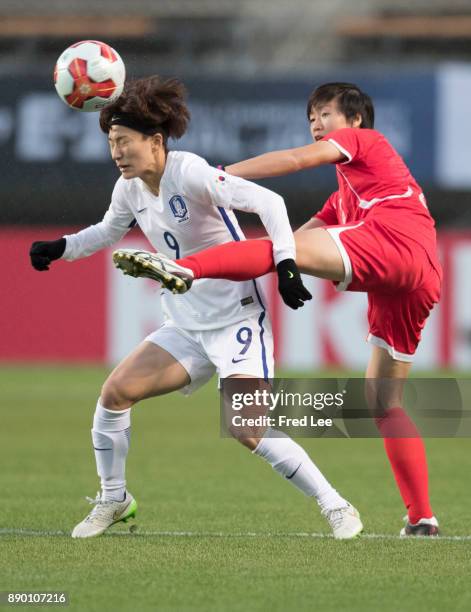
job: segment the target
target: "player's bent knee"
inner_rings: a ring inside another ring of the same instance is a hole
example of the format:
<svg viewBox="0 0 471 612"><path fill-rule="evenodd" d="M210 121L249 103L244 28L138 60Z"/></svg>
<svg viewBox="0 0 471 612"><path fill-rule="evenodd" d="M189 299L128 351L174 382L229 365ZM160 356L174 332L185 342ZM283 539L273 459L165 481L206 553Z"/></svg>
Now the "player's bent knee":
<svg viewBox="0 0 471 612"><path fill-rule="evenodd" d="M238 442L252 451L256 448L259 442L264 435L266 428L264 427L239 427L229 424L227 427L227 431L233 439L234 439Z"/></svg>
<svg viewBox="0 0 471 612"><path fill-rule="evenodd" d="M253 437L238 437L234 436L236 440L251 451L255 450L261 438Z"/></svg>
<svg viewBox="0 0 471 612"><path fill-rule="evenodd" d="M132 392L131 388L123 382L110 377L103 385L101 393L101 404L110 410L124 410L131 407L134 404L141 399L135 392Z"/></svg>
<svg viewBox="0 0 471 612"><path fill-rule="evenodd" d="M367 378L365 381L365 396L368 408L374 418L381 418L385 416L389 410L402 406L403 389L404 385L404 379L392 378Z"/></svg>

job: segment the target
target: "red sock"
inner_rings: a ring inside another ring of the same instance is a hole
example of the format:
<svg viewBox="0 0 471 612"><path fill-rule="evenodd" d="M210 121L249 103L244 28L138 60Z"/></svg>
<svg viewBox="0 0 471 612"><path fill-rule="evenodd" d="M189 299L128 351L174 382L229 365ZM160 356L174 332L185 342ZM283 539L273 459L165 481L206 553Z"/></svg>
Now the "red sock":
<svg viewBox="0 0 471 612"><path fill-rule="evenodd" d="M268 273L274 270L273 251L273 243L268 240L247 240L227 243L209 248L193 255L177 260L177 263L192 270L196 279L203 278L221 278L236 281L250 280Z"/></svg>
<svg viewBox="0 0 471 612"><path fill-rule="evenodd" d="M428 473L425 449L422 439L415 425L401 407L389 409L384 417L376 419L377 425L384 439L384 445L400 492L408 512L409 522L415 523L422 518L429 518L433 516L428 493Z"/></svg>

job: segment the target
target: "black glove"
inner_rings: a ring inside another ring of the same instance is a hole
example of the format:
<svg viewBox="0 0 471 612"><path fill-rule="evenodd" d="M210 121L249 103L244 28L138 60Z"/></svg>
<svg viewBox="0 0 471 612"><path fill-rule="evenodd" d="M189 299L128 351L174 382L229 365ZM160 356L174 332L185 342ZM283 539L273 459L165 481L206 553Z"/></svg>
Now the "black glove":
<svg viewBox="0 0 471 612"><path fill-rule="evenodd" d="M43 271L48 270L51 261L58 259L62 256L65 251L66 245L66 238L62 238L54 241L37 241L32 244L29 254L31 259L31 263L34 268L39 271Z"/></svg>
<svg viewBox="0 0 471 612"><path fill-rule="evenodd" d="M293 259L286 259L277 264L278 280L278 289L285 304L294 309L303 306L304 301L312 299L312 296L303 284L297 265Z"/></svg>

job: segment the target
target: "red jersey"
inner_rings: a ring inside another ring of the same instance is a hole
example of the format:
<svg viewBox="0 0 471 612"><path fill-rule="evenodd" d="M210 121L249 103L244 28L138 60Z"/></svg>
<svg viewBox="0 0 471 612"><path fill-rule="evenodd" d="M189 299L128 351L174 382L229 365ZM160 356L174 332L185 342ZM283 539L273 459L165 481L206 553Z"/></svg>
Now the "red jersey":
<svg viewBox="0 0 471 612"><path fill-rule="evenodd" d="M433 219L429 213L423 193L404 161L382 134L376 130L360 128L343 128L329 133L322 140L332 143L347 159L343 162L336 164L336 168L339 190L331 195L320 212L315 215L328 225L343 225L373 216L398 234L399 240L401 235L423 246L433 261L436 262L436 238Z"/></svg>

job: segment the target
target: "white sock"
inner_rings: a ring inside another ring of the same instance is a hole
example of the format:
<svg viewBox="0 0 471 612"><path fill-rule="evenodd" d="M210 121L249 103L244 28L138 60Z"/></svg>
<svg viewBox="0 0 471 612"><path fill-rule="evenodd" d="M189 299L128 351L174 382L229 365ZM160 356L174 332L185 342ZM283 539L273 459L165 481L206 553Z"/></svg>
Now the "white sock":
<svg viewBox="0 0 471 612"><path fill-rule="evenodd" d="M268 429L253 452L266 460L275 470L308 496L315 497L322 511L326 511L347 506L348 502L333 488L310 458L302 447L281 431Z"/></svg>
<svg viewBox="0 0 471 612"><path fill-rule="evenodd" d="M92 432L92 439L94 448L98 474L101 479L102 497L103 501L123 501L126 491L125 469L126 459L129 447L130 435L130 409L119 411L112 411L105 408L98 400L94 417Z"/></svg>

